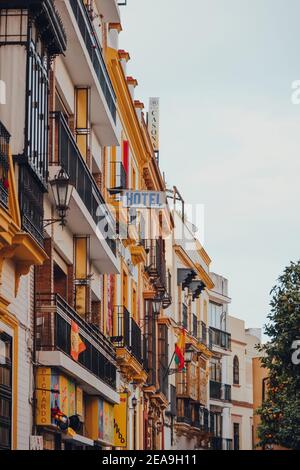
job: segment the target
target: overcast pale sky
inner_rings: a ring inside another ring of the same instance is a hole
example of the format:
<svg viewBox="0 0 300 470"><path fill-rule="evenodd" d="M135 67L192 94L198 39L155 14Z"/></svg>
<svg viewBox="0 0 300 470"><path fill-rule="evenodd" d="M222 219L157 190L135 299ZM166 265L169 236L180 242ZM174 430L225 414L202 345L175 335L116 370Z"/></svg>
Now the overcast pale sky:
<svg viewBox="0 0 300 470"><path fill-rule="evenodd" d="M232 303L230 310L232 315L245 319L247 327L262 327L269 309L269 292L286 264L299 258L300 232L299 210L300 188L300 106L291 103L292 82L300 79L300 1L294 0L127 0L128 5L121 8L123 31L120 36L120 47L129 51L131 58L127 72L139 80L136 97L148 105L148 96L159 96L161 101L161 140L160 161L169 186L177 185L187 203L203 203L205 207L205 247L213 260L212 269L228 278Z"/></svg>

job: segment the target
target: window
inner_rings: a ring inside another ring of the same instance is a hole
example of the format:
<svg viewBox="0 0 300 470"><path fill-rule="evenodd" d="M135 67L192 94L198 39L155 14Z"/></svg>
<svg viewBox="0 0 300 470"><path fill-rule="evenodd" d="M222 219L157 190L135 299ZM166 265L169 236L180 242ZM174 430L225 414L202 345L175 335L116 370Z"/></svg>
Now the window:
<svg viewBox="0 0 300 470"><path fill-rule="evenodd" d="M234 442L234 450L239 450L240 446L240 425L239 423L235 423L233 424Z"/></svg>
<svg viewBox="0 0 300 470"><path fill-rule="evenodd" d="M214 328L222 330L226 329L225 328L224 324L223 305L210 302L209 305L209 325Z"/></svg>
<svg viewBox="0 0 300 470"><path fill-rule="evenodd" d="M235 354L233 361L233 384L238 385L239 383L239 360L237 356Z"/></svg>
<svg viewBox="0 0 300 470"><path fill-rule="evenodd" d="M12 406L12 338L4 332L0 332L0 449L11 449L11 428Z"/></svg>
<svg viewBox="0 0 300 470"><path fill-rule="evenodd" d="M212 358L210 362L210 379L211 381L220 382L222 381L222 368L220 359Z"/></svg>

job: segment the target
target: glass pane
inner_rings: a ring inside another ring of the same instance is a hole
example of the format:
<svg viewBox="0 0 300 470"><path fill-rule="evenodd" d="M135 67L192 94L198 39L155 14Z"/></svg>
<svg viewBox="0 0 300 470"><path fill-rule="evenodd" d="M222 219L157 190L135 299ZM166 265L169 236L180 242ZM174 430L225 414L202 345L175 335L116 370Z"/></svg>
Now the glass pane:
<svg viewBox="0 0 300 470"><path fill-rule="evenodd" d="M0 385L3 385L7 387L11 387L11 373L10 369L6 367L0 366Z"/></svg>
<svg viewBox="0 0 300 470"><path fill-rule="evenodd" d="M0 417L3 418L10 418L11 414L11 404L10 400L0 397Z"/></svg>
<svg viewBox="0 0 300 470"><path fill-rule="evenodd" d="M4 425L0 423L0 446L7 447L11 446L10 445L10 427L4 426Z"/></svg>

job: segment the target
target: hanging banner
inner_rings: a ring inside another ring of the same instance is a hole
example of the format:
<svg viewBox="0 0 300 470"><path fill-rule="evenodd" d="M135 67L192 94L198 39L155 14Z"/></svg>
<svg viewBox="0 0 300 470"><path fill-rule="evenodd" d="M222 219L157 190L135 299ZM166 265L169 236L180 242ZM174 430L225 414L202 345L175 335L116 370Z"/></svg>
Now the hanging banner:
<svg viewBox="0 0 300 470"><path fill-rule="evenodd" d="M51 425L51 405L50 407L51 394L49 390L51 389L51 368L46 368L41 367L37 369L36 378L36 424L44 426Z"/></svg>
<svg viewBox="0 0 300 470"><path fill-rule="evenodd" d="M79 334L79 328L77 324L73 321L71 323L71 342L70 340L71 345L71 349L70 353L72 357L75 361L78 361L78 358L80 354L86 350L86 347Z"/></svg>
<svg viewBox="0 0 300 470"><path fill-rule="evenodd" d="M127 447L127 411L128 393L120 393L120 403L114 406L114 447Z"/></svg>
<svg viewBox="0 0 300 470"><path fill-rule="evenodd" d="M149 101L148 123L148 129L151 139L154 151L159 151L159 98L150 98Z"/></svg>
<svg viewBox="0 0 300 470"><path fill-rule="evenodd" d="M103 414L104 412L104 434L103 432L104 437L103 438L104 442L109 443L107 444L113 445L114 441L114 405L104 401Z"/></svg>
<svg viewBox="0 0 300 470"><path fill-rule="evenodd" d="M81 415L83 414L83 393L81 388L75 386L74 382L66 376L58 374L49 368L41 367L37 369L36 384L37 407L36 418L36 424L46 426L55 425L55 422L51 415L51 410L58 408L61 412L67 416L71 416L77 413Z"/></svg>
<svg viewBox="0 0 300 470"><path fill-rule="evenodd" d="M82 388L81 388L77 386L76 389L76 414L77 414L82 417L83 417L83 392Z"/></svg>
<svg viewBox="0 0 300 470"><path fill-rule="evenodd" d="M112 336L113 319L114 307L114 285L115 279L113 274L108 274L107 279L107 308L106 329L106 333L108 336Z"/></svg>

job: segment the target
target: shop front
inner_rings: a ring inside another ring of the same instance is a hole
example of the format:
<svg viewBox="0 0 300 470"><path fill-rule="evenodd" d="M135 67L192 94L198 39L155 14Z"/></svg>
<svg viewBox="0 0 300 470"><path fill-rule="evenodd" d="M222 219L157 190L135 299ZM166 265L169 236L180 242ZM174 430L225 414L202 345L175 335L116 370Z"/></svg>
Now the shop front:
<svg viewBox="0 0 300 470"><path fill-rule="evenodd" d="M43 437L43 448L46 450L71 450L100 449L114 446L114 405L105 401L102 397L89 395L71 378L53 368L40 367L37 371L36 378L36 432Z"/></svg>

